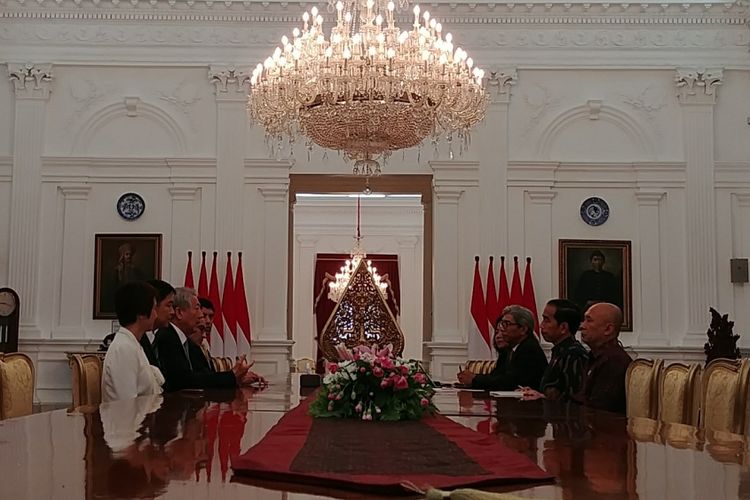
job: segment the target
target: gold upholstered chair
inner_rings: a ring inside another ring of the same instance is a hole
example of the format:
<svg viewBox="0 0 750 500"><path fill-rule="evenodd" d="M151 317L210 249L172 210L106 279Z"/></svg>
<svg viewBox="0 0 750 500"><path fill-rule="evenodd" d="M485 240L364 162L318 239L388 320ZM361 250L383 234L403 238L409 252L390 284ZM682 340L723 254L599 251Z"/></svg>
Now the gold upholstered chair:
<svg viewBox="0 0 750 500"><path fill-rule="evenodd" d="M473 373L478 374L489 374L495 368L496 364L496 360L468 360L465 366L465 369Z"/></svg>
<svg viewBox="0 0 750 500"><path fill-rule="evenodd" d="M72 380L73 404L74 409L83 406L98 406L101 402L101 383L103 368L103 360L100 354L72 354L69 358Z"/></svg>
<svg viewBox="0 0 750 500"><path fill-rule="evenodd" d="M635 359L629 366L626 375L627 417L640 417L653 419L657 419L658 409L658 378L664 362L660 360Z"/></svg>
<svg viewBox="0 0 750 500"><path fill-rule="evenodd" d="M681 363L674 363L664 367L661 372L658 383L659 387L659 411L658 416L659 420L666 422L693 425L697 425L700 400L700 386L701 366L697 364L688 365Z"/></svg>
<svg viewBox="0 0 750 500"><path fill-rule="evenodd" d="M34 367L32 361L27 355L20 353L11 353L7 354L0 354L0 419L19 417L32 414L33 409L33 401L35 384Z"/></svg>
<svg viewBox="0 0 750 500"><path fill-rule="evenodd" d="M747 359L739 360L717 359L710 362L706 368L701 382L700 426L705 429L741 434L744 430L747 397L748 379L750 375L750 364Z"/></svg>
<svg viewBox="0 0 750 500"><path fill-rule="evenodd" d="M315 373L316 367L315 361L312 358L306 357L295 360L294 365L294 371L297 373Z"/></svg>

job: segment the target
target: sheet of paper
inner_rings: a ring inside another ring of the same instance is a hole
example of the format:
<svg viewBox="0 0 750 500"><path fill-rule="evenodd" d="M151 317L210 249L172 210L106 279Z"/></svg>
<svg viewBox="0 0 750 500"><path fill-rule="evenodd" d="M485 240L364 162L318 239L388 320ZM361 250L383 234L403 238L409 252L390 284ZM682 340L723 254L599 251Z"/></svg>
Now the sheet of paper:
<svg viewBox="0 0 750 500"><path fill-rule="evenodd" d="M524 394L520 391L490 391L490 397L507 398L521 398Z"/></svg>

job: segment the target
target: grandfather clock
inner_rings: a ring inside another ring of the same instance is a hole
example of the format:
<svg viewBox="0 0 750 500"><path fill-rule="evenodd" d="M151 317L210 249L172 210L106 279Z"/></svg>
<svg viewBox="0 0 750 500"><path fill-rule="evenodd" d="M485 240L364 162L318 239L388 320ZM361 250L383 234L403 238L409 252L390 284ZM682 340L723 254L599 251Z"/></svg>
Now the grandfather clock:
<svg viewBox="0 0 750 500"><path fill-rule="evenodd" d="M0 352L14 352L18 351L19 326L19 296L12 288L0 288Z"/></svg>

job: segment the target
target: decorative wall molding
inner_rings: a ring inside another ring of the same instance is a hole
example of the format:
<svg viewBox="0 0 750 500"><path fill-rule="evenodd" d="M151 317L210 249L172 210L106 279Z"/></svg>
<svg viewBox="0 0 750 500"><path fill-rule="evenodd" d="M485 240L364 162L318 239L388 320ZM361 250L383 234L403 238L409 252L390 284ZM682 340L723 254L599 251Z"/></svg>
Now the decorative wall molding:
<svg viewBox="0 0 750 500"><path fill-rule="evenodd" d="M715 182L714 184L716 189L750 189L750 162L716 162L714 174L715 176Z"/></svg>
<svg viewBox="0 0 750 500"><path fill-rule="evenodd" d="M171 158L89 157L71 156L55 157L42 157L42 183L70 183L74 182L96 184L124 183L147 184L176 182L210 184L215 183L216 171L216 160L212 158Z"/></svg>
<svg viewBox="0 0 750 500"><path fill-rule="evenodd" d="M179 123L167 112L160 107L143 101L138 97L125 97L122 101L109 104L96 111L78 130L74 135L72 153L85 153L95 133L112 121L123 116L132 117L140 117L151 120L160 126L173 139L173 147L180 153L186 152L188 141L185 133Z"/></svg>
<svg viewBox="0 0 750 500"><path fill-rule="evenodd" d="M515 161L509 161L508 166L507 187L520 187L542 189L609 187L637 189L660 188L685 188L685 162L645 162L623 163L589 162Z"/></svg>
<svg viewBox="0 0 750 500"><path fill-rule="evenodd" d="M491 95L492 102L497 103L508 103L511 95L511 87L517 83L518 77L517 72L515 68L500 70L502 69L491 70L486 82L486 87Z"/></svg>
<svg viewBox="0 0 750 500"><path fill-rule="evenodd" d="M552 145L562 130L574 123L583 119L594 120L599 120L613 124L619 129L642 151L651 157L655 157L655 148L648 134L638 122L628 113L617 108L603 104L601 100L588 100L585 105L577 106L564 111L553 118L545 128L541 131L538 143L538 154L540 158L549 158Z"/></svg>
<svg viewBox="0 0 750 500"><path fill-rule="evenodd" d="M508 19L499 23L537 23L550 17L560 23L583 24L640 23L659 24L658 17L669 19L668 23L680 20L685 23L722 24L741 21L747 9L743 2L733 1L722 3L685 2L680 4L649 2L636 3L584 2L579 1L560 3L533 1L520 4L489 1L451 0L430 3L430 10L444 22L486 24L494 19ZM324 2L299 2L280 0L253 1L247 0L185 0L131 0L124 2L117 0L37 0L33 3L22 0L4 0L5 8L0 17L10 19L72 19L76 20L145 21L166 20L204 22L246 22L259 21L285 23L298 21L301 13L310 5L325 6ZM396 15L397 23L408 23L411 19L407 12Z"/></svg>
<svg viewBox="0 0 750 500"><path fill-rule="evenodd" d="M58 186L58 189L62 195L66 200L77 200L82 201L88 199L92 186L83 184L77 185L70 184Z"/></svg>
<svg viewBox="0 0 750 500"><path fill-rule="evenodd" d="M434 160L428 162L433 172L433 183L436 194L441 187L444 193L451 188L468 187L475 187L479 185L479 162L473 161L452 161Z"/></svg>
<svg viewBox="0 0 750 500"><path fill-rule="evenodd" d="M12 156L0 156L0 182L10 182L12 179L12 172L13 160Z"/></svg>
<svg viewBox="0 0 750 500"><path fill-rule="evenodd" d="M675 82L678 98L681 104L714 104L716 99L717 89L723 82L723 69L717 68L709 69L701 68L699 69L677 69L675 77Z"/></svg>
<svg viewBox="0 0 750 500"><path fill-rule="evenodd" d="M51 64L20 64L8 63L9 80L14 84L15 95L17 99L48 99L51 87L53 77Z"/></svg>
<svg viewBox="0 0 750 500"><path fill-rule="evenodd" d="M236 67L233 65L212 65L208 71L209 81L215 86L215 93L217 100L228 98L234 100L246 101L248 92L249 92L251 72L248 67Z"/></svg>

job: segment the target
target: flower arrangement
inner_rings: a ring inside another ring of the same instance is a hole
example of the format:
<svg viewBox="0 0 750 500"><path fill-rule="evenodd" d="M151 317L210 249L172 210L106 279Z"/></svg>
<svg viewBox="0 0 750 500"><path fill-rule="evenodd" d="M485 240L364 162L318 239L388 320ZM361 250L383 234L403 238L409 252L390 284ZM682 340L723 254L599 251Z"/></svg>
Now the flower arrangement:
<svg viewBox="0 0 750 500"><path fill-rule="evenodd" d="M432 403L435 388L417 361L403 359L393 356L391 344L384 348L361 346L349 350L342 343L335 347L341 361L328 364L328 373L323 380L323 385L317 397L310 407L310 414L314 417L358 418L364 420L381 420L385 421L416 420L427 414L432 414L437 410Z"/></svg>

